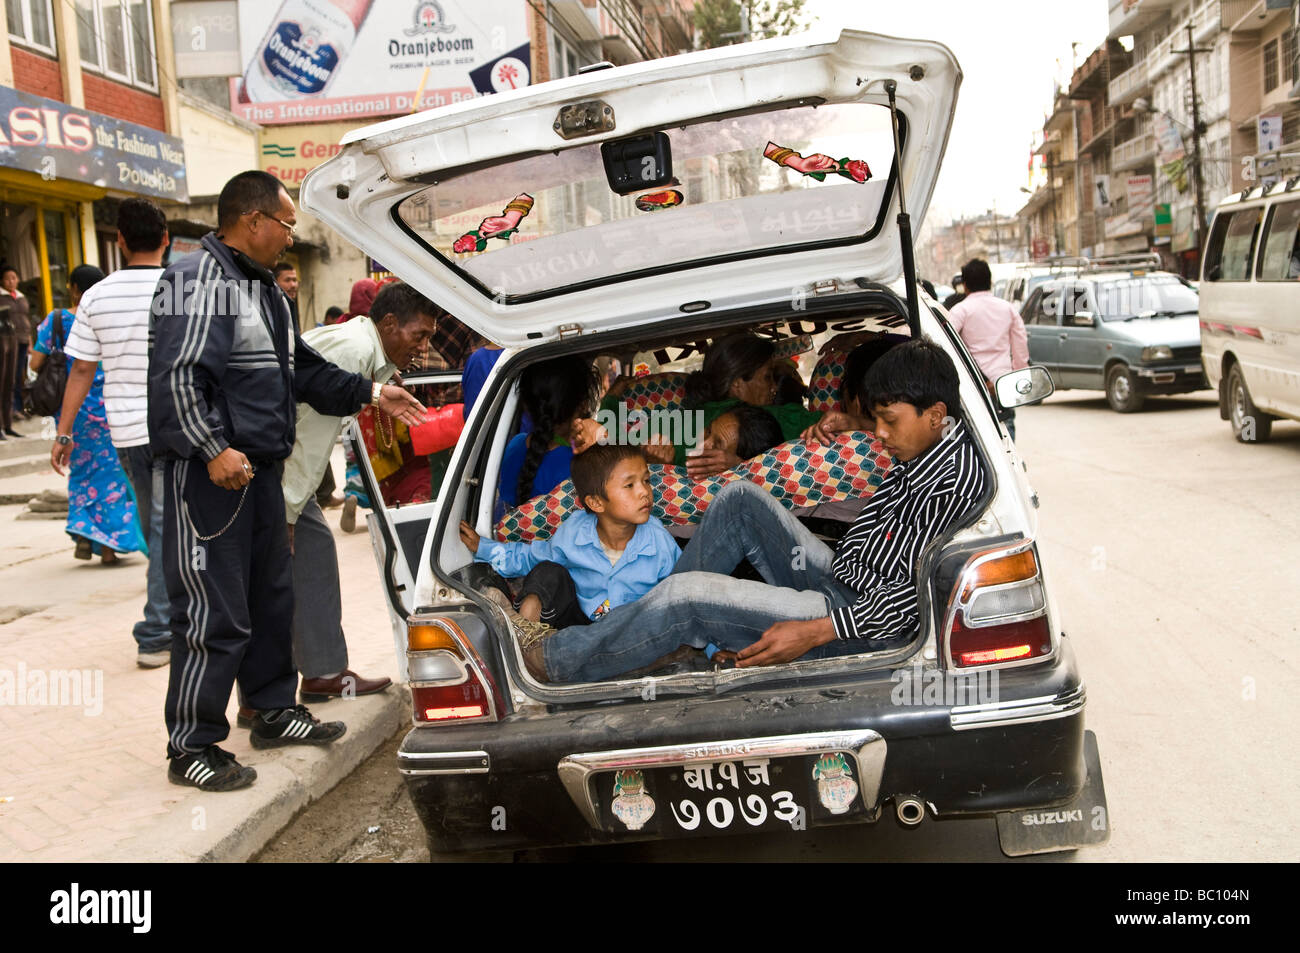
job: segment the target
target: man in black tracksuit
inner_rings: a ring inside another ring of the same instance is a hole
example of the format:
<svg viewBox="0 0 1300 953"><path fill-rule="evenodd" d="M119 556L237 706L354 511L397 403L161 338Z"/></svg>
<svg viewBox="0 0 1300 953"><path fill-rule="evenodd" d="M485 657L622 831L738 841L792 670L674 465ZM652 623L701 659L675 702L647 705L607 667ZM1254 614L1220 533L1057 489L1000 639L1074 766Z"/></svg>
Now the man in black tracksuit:
<svg viewBox="0 0 1300 953"><path fill-rule="evenodd" d="M252 170L236 176L223 188L218 205L219 233L204 236L201 249L166 268L156 292L149 366L149 427L153 451L166 459L164 565L171 604L172 664L165 709L168 732L169 780L207 790L231 790L251 784L257 774L216 745L230 733L224 712L237 679L246 705L257 710L250 737L254 747L331 743L346 731L342 722L322 723L295 701L297 682L290 645L294 595L280 472L295 443L296 403L302 400L324 415L351 416L369 403L409 423L420 423L423 406L399 387L378 384L330 364L295 335L288 302L268 270L292 243L295 221L294 203L274 176Z"/></svg>

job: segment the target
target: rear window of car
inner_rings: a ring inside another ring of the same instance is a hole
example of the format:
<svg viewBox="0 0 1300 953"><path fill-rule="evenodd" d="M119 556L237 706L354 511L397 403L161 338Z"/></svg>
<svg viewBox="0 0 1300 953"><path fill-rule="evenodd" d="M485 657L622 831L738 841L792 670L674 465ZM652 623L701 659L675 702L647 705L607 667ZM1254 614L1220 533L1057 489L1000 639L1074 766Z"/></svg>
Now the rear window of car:
<svg viewBox="0 0 1300 953"><path fill-rule="evenodd" d="M1295 280L1300 277L1300 201L1279 202L1274 207L1267 226L1257 273L1257 279L1271 281Z"/></svg>
<svg viewBox="0 0 1300 953"><path fill-rule="evenodd" d="M1220 213L1215 221L1207 248L1204 274L1207 281L1244 281L1250 279L1252 259L1261 218L1261 209L1257 207Z"/></svg>
<svg viewBox="0 0 1300 953"><path fill-rule="evenodd" d="M1093 291L1098 312L1104 321L1124 320L1144 316L1167 317L1198 313L1199 299L1196 291L1187 286L1175 276L1165 276L1154 276L1098 282Z"/></svg>
<svg viewBox="0 0 1300 953"><path fill-rule="evenodd" d="M874 103L791 107L755 115L729 117L664 130L670 141L674 183L627 195L616 194L607 182L599 142L522 158L448 177L403 200L396 209L398 220L433 253L448 262L487 294L505 300L603 283L636 274L687 267L702 260L729 258L802 246L867 241L880 229L894 157L890 113Z"/></svg>

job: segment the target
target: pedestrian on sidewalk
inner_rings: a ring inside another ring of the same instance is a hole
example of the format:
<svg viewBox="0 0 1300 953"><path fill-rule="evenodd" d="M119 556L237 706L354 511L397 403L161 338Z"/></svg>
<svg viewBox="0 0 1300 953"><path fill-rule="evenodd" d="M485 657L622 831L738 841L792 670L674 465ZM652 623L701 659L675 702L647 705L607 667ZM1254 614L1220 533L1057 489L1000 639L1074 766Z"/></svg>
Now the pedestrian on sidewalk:
<svg viewBox="0 0 1300 953"><path fill-rule="evenodd" d="M424 408L404 390L337 368L294 334L288 302L269 271L294 240L295 205L276 177L256 170L240 173L225 184L218 200L218 232L203 236L200 249L168 267L160 281L149 367L149 422L154 450L166 458L164 558L175 642L165 709L169 781L206 790L229 791L252 783L257 773L217 746L230 732L224 713L237 680L244 703L255 711L249 739L255 748L334 742L347 730L342 722L322 723L294 699L298 678L293 664L291 631L294 606L291 557L281 482L284 463L295 443L296 404L300 399L325 416L346 416L369 404L411 424L421 423Z"/></svg>
<svg viewBox="0 0 1300 953"><path fill-rule="evenodd" d="M125 199L119 206L117 244L127 264L83 292L65 352L71 363L50 463L63 474L78 444L73 428L102 364L104 406L113 446L130 486L150 558L143 619L134 626L138 666L149 668L167 665L171 658L170 606L160 557L162 546L162 472L149 446L146 375L150 313L169 238L165 217L159 206L142 198Z"/></svg>
<svg viewBox="0 0 1300 953"><path fill-rule="evenodd" d="M102 393L104 380L102 368L97 368L90 391L82 402L71 431L75 447L69 457L67 531L74 541L74 558L88 560L98 554L104 566L116 563L118 553L147 550L129 483L112 444ZM65 349L76 319L76 309L85 292L105 277L98 267L83 264L74 268L69 278L68 291L72 307L52 311L40 325L30 358L31 369L38 372L53 351Z"/></svg>
<svg viewBox="0 0 1300 953"><path fill-rule="evenodd" d="M338 559L332 532L312 492L322 468L328 468L330 456L345 423L341 416L321 414L306 403L298 404L295 444L284 469L283 488L293 566L294 601L293 642L295 663L302 678L301 689L303 700L322 700L330 696L371 694L388 688L390 678L366 679L348 669L348 653L342 626ZM433 333L441 309L409 285L400 282L384 285L370 308L374 318L359 315L347 323L309 331L303 339L323 357L343 369L385 383L421 349Z"/></svg>
<svg viewBox="0 0 1300 953"><path fill-rule="evenodd" d="M986 387L993 393L993 383L1000 376L1028 366L1029 358L1026 332L1021 316L1011 304L991 293L991 271L987 262L980 259L973 259L963 266L961 277L967 296L949 310L949 323L962 338L984 376ZM1015 438L1014 409L1000 410L1000 418L1005 423L1011 439Z"/></svg>
<svg viewBox="0 0 1300 953"><path fill-rule="evenodd" d="M21 414L21 395L31 331L28 299L18 290L19 276L16 268L5 264L0 270L0 440L23 436L12 426L16 412Z"/></svg>

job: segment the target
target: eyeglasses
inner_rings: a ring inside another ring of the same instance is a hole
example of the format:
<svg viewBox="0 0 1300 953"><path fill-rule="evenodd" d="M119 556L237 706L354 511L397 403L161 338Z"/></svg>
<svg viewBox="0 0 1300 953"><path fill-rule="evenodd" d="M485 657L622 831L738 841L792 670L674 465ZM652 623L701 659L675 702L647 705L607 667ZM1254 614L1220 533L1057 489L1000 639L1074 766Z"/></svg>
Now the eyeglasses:
<svg viewBox="0 0 1300 953"><path fill-rule="evenodd" d="M260 210L253 210L244 214L260 214L282 226L286 229L290 238L296 237L296 230L295 226L282 221L274 216Z"/></svg>

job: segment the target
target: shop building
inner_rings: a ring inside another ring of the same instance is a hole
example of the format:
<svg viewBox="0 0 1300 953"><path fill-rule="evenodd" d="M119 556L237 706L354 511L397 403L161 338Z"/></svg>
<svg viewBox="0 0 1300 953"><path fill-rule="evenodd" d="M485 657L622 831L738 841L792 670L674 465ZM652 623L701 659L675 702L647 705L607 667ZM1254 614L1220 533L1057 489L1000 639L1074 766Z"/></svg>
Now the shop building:
<svg viewBox="0 0 1300 953"><path fill-rule="evenodd" d="M184 143L177 133L177 98L166 67L171 53L168 5L160 0L77 0L24 0L6 3L6 29L0 37L0 258L19 269L21 290L30 298L34 316L66 304L67 273L83 261L111 269L118 265L114 224L115 202L133 195L149 197L164 207L169 216L181 216L190 196Z"/></svg>

